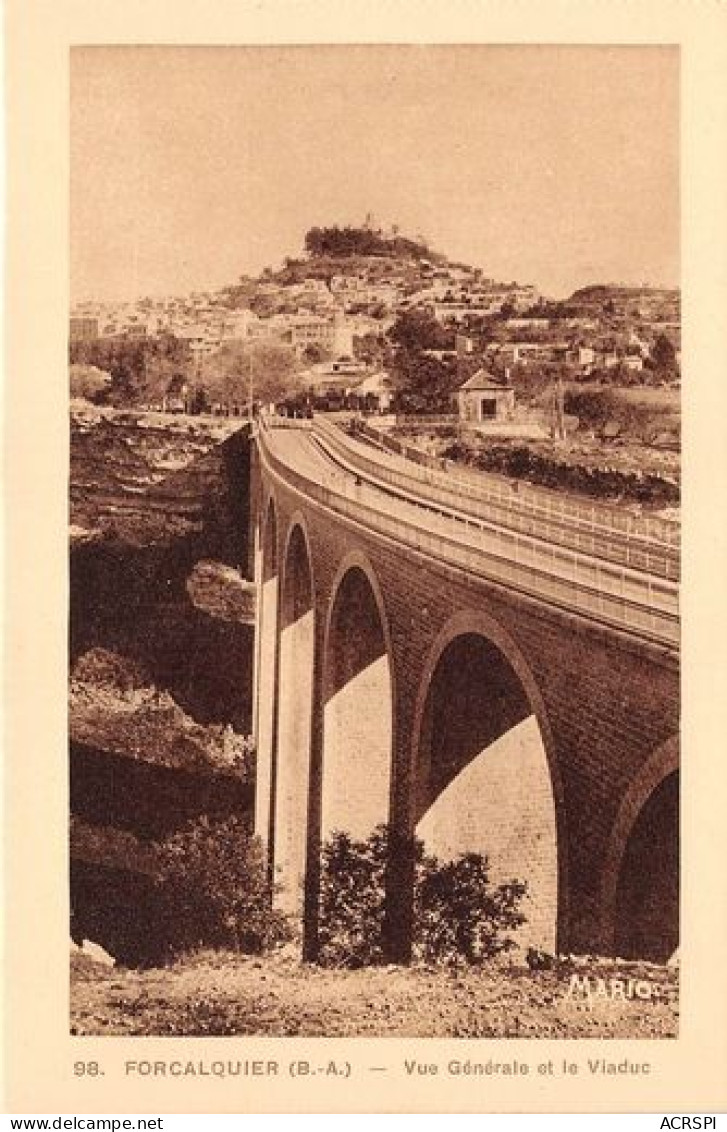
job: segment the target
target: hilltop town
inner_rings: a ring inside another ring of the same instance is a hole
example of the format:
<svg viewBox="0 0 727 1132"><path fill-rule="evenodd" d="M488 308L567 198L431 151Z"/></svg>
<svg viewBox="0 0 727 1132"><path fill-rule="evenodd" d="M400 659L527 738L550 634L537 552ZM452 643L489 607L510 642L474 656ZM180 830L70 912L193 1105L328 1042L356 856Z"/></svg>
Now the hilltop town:
<svg viewBox="0 0 727 1132"><path fill-rule="evenodd" d="M533 284L491 279L482 268L451 262L421 240L365 226L313 228L305 236L305 252L298 258L287 258L279 269L266 268L257 278L245 277L220 290L118 303L88 301L74 306L70 322L70 361L107 375L104 397L113 403L197 409L246 404L252 395L240 359L255 367L254 398L259 402L314 395L364 399L367 407L383 410L395 405L408 412L444 411L463 381L482 368L503 384L516 378L520 384L554 375L569 382L598 381L612 385L678 385L681 342L680 297L678 290L598 284L575 291L568 299L555 301L539 293Z"/></svg>

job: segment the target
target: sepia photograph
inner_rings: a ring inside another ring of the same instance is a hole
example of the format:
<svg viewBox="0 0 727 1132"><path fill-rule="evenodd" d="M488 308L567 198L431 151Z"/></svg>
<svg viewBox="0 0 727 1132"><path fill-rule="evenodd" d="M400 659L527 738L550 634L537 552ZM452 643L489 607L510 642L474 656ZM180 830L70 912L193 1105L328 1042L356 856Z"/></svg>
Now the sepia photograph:
<svg viewBox="0 0 727 1132"><path fill-rule="evenodd" d="M292 46L74 46L70 49L69 572L69 780L70 1034L76 1037L678 1039L680 1007L680 573L681 489L680 46L674 45L319 44ZM583 1071L593 1078L642 1073L642 1062L600 1046ZM517 1075L519 1061L486 1045L467 1073Z"/></svg>

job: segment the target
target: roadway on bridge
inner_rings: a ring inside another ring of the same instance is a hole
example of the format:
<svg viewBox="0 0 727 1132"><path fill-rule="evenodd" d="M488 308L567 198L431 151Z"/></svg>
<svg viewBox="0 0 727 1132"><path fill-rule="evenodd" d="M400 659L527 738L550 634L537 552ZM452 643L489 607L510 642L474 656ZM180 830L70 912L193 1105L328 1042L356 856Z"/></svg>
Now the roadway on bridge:
<svg viewBox="0 0 727 1132"><path fill-rule="evenodd" d="M511 588L534 594L554 605L572 609L598 621L617 625L634 634L675 647L678 642L678 586L649 574L609 563L583 553L576 553L542 539L520 535L507 528L430 504L422 499L410 501L345 468L319 446L312 430L299 428L271 428L264 431L264 445L279 464L310 487L310 495L342 514L435 558L445 560Z"/></svg>
<svg viewBox="0 0 727 1132"><path fill-rule="evenodd" d="M429 505L436 503L496 525L500 529L509 529L673 581L679 580L679 525L656 516L639 514L595 501L582 500L573 496L461 467L455 470L445 461L446 470L429 464L425 466L384 447L391 439L368 428L365 442L350 436L324 419L316 418L315 430L318 441L328 448L335 460L351 470L361 472L390 492ZM377 446L372 445L369 434L377 437Z"/></svg>

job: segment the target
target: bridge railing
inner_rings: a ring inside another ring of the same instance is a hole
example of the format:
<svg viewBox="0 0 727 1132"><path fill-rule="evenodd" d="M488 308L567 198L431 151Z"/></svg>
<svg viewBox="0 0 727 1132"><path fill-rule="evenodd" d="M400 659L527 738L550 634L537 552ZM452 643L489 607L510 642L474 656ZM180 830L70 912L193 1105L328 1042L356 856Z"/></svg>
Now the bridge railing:
<svg viewBox="0 0 727 1132"><path fill-rule="evenodd" d="M267 414L260 416L259 423L262 428L279 428L308 430L312 429L314 423L311 418L295 417L291 417L280 414Z"/></svg>
<svg viewBox="0 0 727 1132"><path fill-rule="evenodd" d="M602 502L584 503L556 492L520 481L519 488L521 499L552 514L589 523L677 548L680 540L680 527L678 523L659 516L630 513ZM476 496L508 500L508 488L502 484L502 478L486 472L471 471L462 465L433 455L397 439L363 421L355 421L356 430L376 444L419 465L444 472Z"/></svg>
<svg viewBox="0 0 727 1132"><path fill-rule="evenodd" d="M436 500L458 510L465 510L486 522L494 522L510 528L675 581L680 575L678 525L646 516L636 516L597 504L590 505L519 483L508 483L485 474L465 479L459 467L445 461L448 470L442 470L442 462L419 450L406 448L393 438L377 433L389 450L405 457L394 462L321 418L316 418L316 432L341 460L348 460L353 468L402 491L422 494L425 486L427 500ZM365 425L366 435L376 431Z"/></svg>
<svg viewBox="0 0 727 1132"><path fill-rule="evenodd" d="M431 509L421 508L423 522L384 511L364 500L361 487L344 475L325 484L298 471L276 455L263 432L261 456L269 471L290 487L331 510L398 543L535 598L671 647L679 645L678 590L673 583L646 575L606 561L596 559L554 544L545 544L514 531L494 530L486 531L477 523L451 515L434 517Z"/></svg>

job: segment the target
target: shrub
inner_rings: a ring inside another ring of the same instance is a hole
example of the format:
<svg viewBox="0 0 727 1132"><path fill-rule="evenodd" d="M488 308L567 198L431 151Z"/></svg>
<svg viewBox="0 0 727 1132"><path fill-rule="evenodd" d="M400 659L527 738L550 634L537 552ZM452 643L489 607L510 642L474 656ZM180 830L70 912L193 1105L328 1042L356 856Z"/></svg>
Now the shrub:
<svg viewBox="0 0 727 1132"><path fill-rule="evenodd" d="M541 949L531 947L527 949L526 958L526 963L531 971L551 970L557 966L558 960L554 955Z"/></svg>
<svg viewBox="0 0 727 1132"><path fill-rule="evenodd" d="M594 427L602 427L610 420L618 416L618 412L621 404L617 396L610 388L601 389L567 390L564 397L564 407L566 412L574 415L587 426Z"/></svg>
<svg viewBox="0 0 727 1132"><path fill-rule="evenodd" d="M165 928L167 958L201 947L225 948L248 953L260 953L291 937L289 919L272 907L273 890L268 875L264 848L259 839L249 833L246 820L235 816L214 822L205 816L194 820L157 847L158 889Z"/></svg>
<svg viewBox="0 0 727 1132"><path fill-rule="evenodd" d="M78 398L93 403L102 403L111 381L111 375L93 365L77 364L72 364L69 371L70 381L70 394L72 398Z"/></svg>
<svg viewBox="0 0 727 1132"><path fill-rule="evenodd" d="M473 963L488 959L514 946L514 941L507 933L513 931L525 922L525 917L518 909L526 890L526 884L514 880L494 886L490 883L488 859L480 854L464 853L454 861L441 864L433 857L425 857L419 866L415 894L415 916L414 947L415 955L427 962L454 962L460 959Z"/></svg>
<svg viewBox="0 0 727 1132"><path fill-rule="evenodd" d="M320 888L319 943L318 960L323 966L356 968L382 962L385 894L385 877L388 838L384 826L377 828L366 841L355 841L346 833L335 831L323 848Z"/></svg>
<svg viewBox="0 0 727 1132"><path fill-rule="evenodd" d="M423 843L415 838L405 850L411 854L415 877L413 931L413 957L428 963L481 962L515 945L509 934L526 921L518 907L526 891L525 883L514 880L495 886L491 885L487 857L469 852L450 862L440 863L435 857L425 855ZM347 833L335 832L323 847L321 872L318 961L324 966L359 967L381 963L385 957L385 888L389 838L386 826L378 826L367 840L354 840Z"/></svg>

